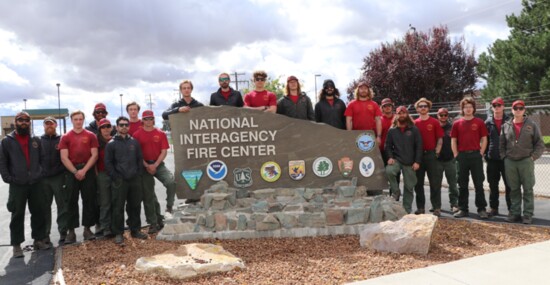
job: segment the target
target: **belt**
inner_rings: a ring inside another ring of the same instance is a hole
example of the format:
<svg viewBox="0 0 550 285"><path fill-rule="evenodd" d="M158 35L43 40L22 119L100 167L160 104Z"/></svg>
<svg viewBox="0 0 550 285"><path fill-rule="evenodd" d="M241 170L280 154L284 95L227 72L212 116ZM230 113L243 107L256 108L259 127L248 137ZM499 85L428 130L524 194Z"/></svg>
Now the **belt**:
<svg viewBox="0 0 550 285"><path fill-rule="evenodd" d="M470 150L468 151L460 151L460 153L473 153L478 152L479 154L480 150Z"/></svg>
<svg viewBox="0 0 550 285"><path fill-rule="evenodd" d="M424 150L423 153L425 154L429 153L433 153L436 151L434 150Z"/></svg>
<svg viewBox="0 0 550 285"><path fill-rule="evenodd" d="M153 160L145 160L146 163L151 164L153 164L157 161Z"/></svg>

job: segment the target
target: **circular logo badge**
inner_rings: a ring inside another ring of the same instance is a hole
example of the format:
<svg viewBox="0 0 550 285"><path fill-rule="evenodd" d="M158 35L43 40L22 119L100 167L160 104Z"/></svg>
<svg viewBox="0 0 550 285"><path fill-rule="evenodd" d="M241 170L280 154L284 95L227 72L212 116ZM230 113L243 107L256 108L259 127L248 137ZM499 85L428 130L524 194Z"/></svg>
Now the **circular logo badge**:
<svg viewBox="0 0 550 285"><path fill-rule="evenodd" d="M356 140L356 144L359 150L364 153L369 152L373 149L376 143L373 133L369 132L366 132L359 135Z"/></svg>
<svg viewBox="0 0 550 285"><path fill-rule="evenodd" d="M434 128L434 126L432 124L428 124L427 126L426 124L426 128L428 131L432 131Z"/></svg>
<svg viewBox="0 0 550 285"><path fill-rule="evenodd" d="M278 180L280 178L281 174L281 168L276 162L270 161L265 163L261 166L261 176L265 181L270 182L274 182Z"/></svg>
<svg viewBox="0 0 550 285"><path fill-rule="evenodd" d="M333 167L331 160L326 157L319 157L313 162L312 169L315 175L319 177L326 177L330 175L332 173Z"/></svg>
<svg viewBox="0 0 550 285"><path fill-rule="evenodd" d="M207 171L206 171L209 178L214 181L219 181L223 180L226 176L228 171L225 163L219 160L214 160L209 163L207 167Z"/></svg>
<svg viewBox="0 0 550 285"><path fill-rule="evenodd" d="M365 177L369 177L373 175L375 169L375 165L374 162L371 157L367 157L367 156L362 158L359 164L359 168L361 175L363 175Z"/></svg>
<svg viewBox="0 0 550 285"><path fill-rule="evenodd" d="M474 131L478 130L478 125L476 124L472 124L471 126L471 130Z"/></svg>

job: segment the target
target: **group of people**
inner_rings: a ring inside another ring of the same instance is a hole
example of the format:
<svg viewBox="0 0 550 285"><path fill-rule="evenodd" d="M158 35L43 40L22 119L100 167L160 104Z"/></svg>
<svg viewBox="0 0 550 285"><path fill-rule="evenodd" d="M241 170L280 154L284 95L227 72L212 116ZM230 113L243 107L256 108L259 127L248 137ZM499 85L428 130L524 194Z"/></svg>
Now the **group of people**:
<svg viewBox="0 0 550 285"><path fill-rule="evenodd" d="M50 237L52 213L51 206L55 198L57 209L57 223L60 236L59 244L71 244L77 241L75 230L80 224L79 198L82 198L82 211L83 239L114 238L116 244L123 244L125 208L128 216L127 224L132 238L147 239L148 235L141 231L141 206L142 202L149 229L147 234L153 234L162 229L164 217L154 190L155 178L162 182L167 191L167 212L172 212L175 198L175 182L173 174L163 165L169 146L166 134L155 126L155 117L153 111L145 110L139 119L140 104L132 102L125 107L129 117L121 116L117 118L114 125L106 117L108 113L104 104L96 104L93 112L94 120L84 129L85 113L79 110L70 113L73 129L62 136L56 133L57 123L54 117L46 117L43 122L44 134L40 138L33 136L30 130L31 116L25 112L18 112L15 117L15 129L0 142L0 174L9 187L8 209L11 213L10 234L14 257L23 257L21 244L24 240L24 219L27 202L31 216L31 233L35 249L49 249L51 245ZM95 233L90 229L95 225Z"/></svg>

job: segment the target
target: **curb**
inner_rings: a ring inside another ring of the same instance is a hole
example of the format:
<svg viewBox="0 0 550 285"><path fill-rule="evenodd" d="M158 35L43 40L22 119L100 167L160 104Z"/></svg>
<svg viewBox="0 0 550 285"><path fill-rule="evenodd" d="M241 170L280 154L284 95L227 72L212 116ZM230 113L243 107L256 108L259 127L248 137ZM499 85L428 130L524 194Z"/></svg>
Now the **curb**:
<svg viewBox="0 0 550 285"><path fill-rule="evenodd" d="M55 258L55 262L52 279L51 284L58 285L66 285L66 283L64 279L62 267L62 261L63 247L59 245L56 249Z"/></svg>

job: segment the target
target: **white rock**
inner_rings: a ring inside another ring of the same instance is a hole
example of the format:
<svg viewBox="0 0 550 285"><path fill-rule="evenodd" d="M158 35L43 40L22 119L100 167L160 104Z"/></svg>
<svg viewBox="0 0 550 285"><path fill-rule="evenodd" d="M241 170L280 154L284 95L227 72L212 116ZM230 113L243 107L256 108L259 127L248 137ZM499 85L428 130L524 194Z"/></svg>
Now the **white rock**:
<svg viewBox="0 0 550 285"><path fill-rule="evenodd" d="M178 279L184 279L204 274L230 271L236 268L245 268L244 262L225 250L220 246L209 244L194 243L181 246L175 251L149 257L142 257L137 260L135 267L137 271L156 274L162 276Z"/></svg>
<svg viewBox="0 0 550 285"><path fill-rule="evenodd" d="M360 242L361 246L373 249L378 251L382 251L398 253L415 253L424 255L428 254L433 231L437 222L437 216L425 214L423 215L417 215L409 214L399 220L394 222L390 221L383 222L376 224L369 224L360 234Z"/></svg>

